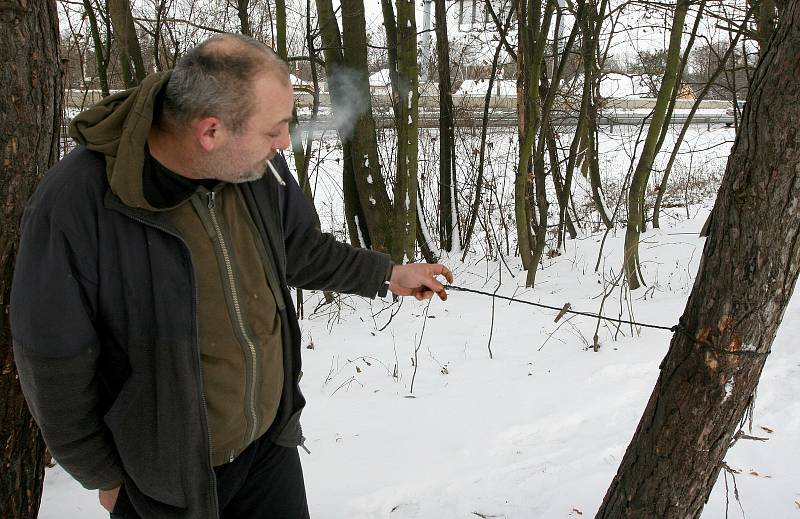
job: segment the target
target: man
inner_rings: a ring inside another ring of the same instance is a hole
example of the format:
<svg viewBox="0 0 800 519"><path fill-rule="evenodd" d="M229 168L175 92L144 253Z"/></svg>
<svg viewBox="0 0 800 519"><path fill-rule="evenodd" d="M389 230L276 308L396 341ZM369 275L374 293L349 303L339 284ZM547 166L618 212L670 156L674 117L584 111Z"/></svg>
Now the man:
<svg viewBox="0 0 800 519"><path fill-rule="evenodd" d="M443 265L392 266L387 255L343 245L321 231L311 208L277 151L286 148L293 102L287 67L272 51L247 37L228 35L211 38L186 54L173 72L150 76L138 87L110 97L73 120L69 133L80 144L46 175L26 210L12 293L12 326L15 356L25 396L54 458L85 487L99 490L100 503L116 518L185 518L243 517L289 519L309 517L297 447L304 442L298 419L305 402L300 390L300 333L287 285L375 296L378 292L446 299L444 288L433 276L453 277Z"/></svg>

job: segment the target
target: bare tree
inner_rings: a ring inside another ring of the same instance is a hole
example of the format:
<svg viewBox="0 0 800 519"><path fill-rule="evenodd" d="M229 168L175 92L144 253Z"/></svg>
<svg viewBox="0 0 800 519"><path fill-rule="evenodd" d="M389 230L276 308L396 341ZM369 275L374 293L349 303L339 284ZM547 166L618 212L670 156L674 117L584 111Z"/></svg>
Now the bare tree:
<svg viewBox="0 0 800 519"><path fill-rule="evenodd" d="M555 0L528 0L518 3L519 37L519 47L517 63L521 77L518 81L519 141L520 145L518 167L515 182L515 211L519 249L524 267L527 271L526 286L533 286L535 275L544 245L544 234L542 230L546 229L548 206L546 195L543 163L533 160L537 155L534 149L543 124L540 101L540 84L548 34L555 8ZM539 214L534 213L533 199ZM532 233L531 224L536 228L536 234Z"/></svg>
<svg viewBox="0 0 800 519"><path fill-rule="evenodd" d="M763 367L800 272L800 190L797 181L800 146L797 134L797 122L800 118L800 0L790 0L755 74L740 128L717 199L697 278L667 355L660 365L661 373L634 436L598 512L597 518L650 517L682 519L699 516L723 466L725 453L742 434L741 429L754 402L755 392Z"/></svg>

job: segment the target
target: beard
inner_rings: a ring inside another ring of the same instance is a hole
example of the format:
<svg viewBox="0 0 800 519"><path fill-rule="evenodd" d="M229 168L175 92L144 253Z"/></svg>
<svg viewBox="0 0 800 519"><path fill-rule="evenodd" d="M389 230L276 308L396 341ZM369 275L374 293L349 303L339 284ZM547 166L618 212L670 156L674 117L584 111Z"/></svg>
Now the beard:
<svg viewBox="0 0 800 519"><path fill-rule="evenodd" d="M260 179L265 174L267 166L266 161L272 154L254 163L248 164L242 164L241 157L231 151L225 150L206 160L203 166L203 177L230 183L244 183Z"/></svg>

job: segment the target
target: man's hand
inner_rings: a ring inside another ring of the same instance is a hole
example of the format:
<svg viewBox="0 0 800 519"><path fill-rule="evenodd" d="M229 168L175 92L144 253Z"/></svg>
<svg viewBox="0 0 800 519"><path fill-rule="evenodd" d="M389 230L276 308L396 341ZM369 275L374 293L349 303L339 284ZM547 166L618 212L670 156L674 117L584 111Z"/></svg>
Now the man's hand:
<svg viewBox="0 0 800 519"><path fill-rule="evenodd" d="M109 490L99 490L99 499L100 503L109 513L113 512L120 490L120 485L114 488Z"/></svg>
<svg viewBox="0 0 800 519"><path fill-rule="evenodd" d="M443 275L449 283L453 282L453 274L446 266L439 264L415 263L403 265L394 265L392 272L389 288L394 294L401 296L413 296L420 301L431 298L435 292L443 302L448 298L443 285L434 276Z"/></svg>

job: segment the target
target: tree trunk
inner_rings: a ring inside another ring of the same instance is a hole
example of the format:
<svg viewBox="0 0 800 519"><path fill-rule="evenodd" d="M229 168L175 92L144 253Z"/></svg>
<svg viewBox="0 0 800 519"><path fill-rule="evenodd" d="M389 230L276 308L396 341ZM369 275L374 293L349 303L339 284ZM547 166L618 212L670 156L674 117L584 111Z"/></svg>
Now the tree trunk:
<svg viewBox="0 0 800 519"><path fill-rule="evenodd" d="M358 200L358 196L353 175L353 169L351 157L351 146L347 136L340 134L343 150L343 191L345 218L351 245L358 247L369 247L369 235ZM341 36L331 0L316 0L317 11L319 19L319 31L322 42L326 74L328 78L333 77L337 70L343 67L342 47ZM345 92L339 92L339 85L335 82L329 85L332 102Z"/></svg>
<svg viewBox="0 0 800 519"><path fill-rule="evenodd" d="M0 58L4 64L0 70L0 186L3 201L0 221L0 443L3 447L0 462L0 517L11 519L36 517L41 497L46 459L45 448L38 429L28 410L20 388L14 363L9 320L9 299L13 267L19 241L19 224L24 206L40 177L57 160L63 94L59 53L58 17L55 0L40 0L27 2L15 1L6 4L0 12Z"/></svg>
<svg viewBox="0 0 800 519"><path fill-rule="evenodd" d="M680 58L680 48L684 23L689 5L689 0L678 0L675 9L665 71L640 158L631 181L628 199L628 217L624 248L624 270L630 289L638 289L642 283L640 279L638 245L640 234L643 229L644 201L645 191L655 157L659 150L657 145L666 116L667 108L675 90Z"/></svg>
<svg viewBox="0 0 800 519"><path fill-rule="evenodd" d="M397 25L392 0L381 0L384 27L386 36L388 64L393 112L396 119L399 117L399 108L398 104L399 100L398 87L398 56L397 33Z"/></svg>
<svg viewBox="0 0 800 519"><path fill-rule="evenodd" d="M756 38L759 48L759 55L763 57L766 51L767 45L775 29L775 23L777 15L777 5L775 0L756 0L753 2L756 6L756 13L757 25Z"/></svg>
<svg viewBox="0 0 800 519"><path fill-rule="evenodd" d="M396 264L404 263L404 256L409 262L415 259L415 246L417 234L417 222L418 106L417 39L414 3L406 0L398 0L396 5L397 9L397 62L398 67L397 92L398 97L396 117L397 121L397 164L394 194L393 239L391 255Z"/></svg>
<svg viewBox="0 0 800 519"><path fill-rule="evenodd" d="M738 135L719 192L696 281L681 320L681 330L673 338L648 405L596 517L600 518L651 517L682 519L699 516L720 472L724 458L754 397L759 377L794 287L800 268L800 187L798 180L800 156L800 0L791 0L755 74Z"/></svg>
<svg viewBox="0 0 800 519"><path fill-rule="evenodd" d="M349 119L351 128L344 127L340 132L342 139L349 141L352 164L352 178L344 182L352 182L358 192L356 200L361 207L354 214L362 214L364 222L362 229L367 228L372 249L388 253L391 240L391 207L384 178L379 167L374 119L372 113L368 77L366 26L363 0L346 0L341 3L342 19L343 67L333 70L333 74L328 76L334 110L339 110L338 118L343 115Z"/></svg>
<svg viewBox="0 0 800 519"><path fill-rule="evenodd" d="M535 183L537 188L544 187L544 166L538 160L541 156L534 150L541 127L542 110L540 96L540 82L548 33L555 6L555 0L544 0L544 13L542 0L529 0L520 3L518 67L522 67L522 95L524 102L520 115L520 143L518 167L515 183L515 213L519 248L523 265L527 271L526 286L533 286L536 271L540 257L539 250L535 237L531 233L531 221L535 218L531 206L532 188ZM546 196L542 188L537 204L541 212L546 202ZM543 221L536 220L536 226L546 225L546 208Z"/></svg>
<svg viewBox="0 0 800 519"><path fill-rule="evenodd" d="M103 97L109 96L110 92L107 75L108 57L104 51L96 16L90 0L83 0L83 4L89 23L94 49L97 72Z"/></svg>
<svg viewBox="0 0 800 519"><path fill-rule="evenodd" d="M343 29L348 35L345 42L348 46L348 53L342 53L342 40L331 0L316 0L320 31L324 50L325 63L334 115L340 124L339 133L343 148L343 183L345 214L351 245L388 252L391 233L390 221L391 211L384 179L378 163L374 121L370 109L370 100L366 64L366 42L363 3L359 0L346 2L342 5L343 17L347 22L343 24Z"/></svg>
<svg viewBox="0 0 800 519"><path fill-rule="evenodd" d="M252 33L249 14L249 0L237 0L237 14L240 20L241 34L252 37ZM285 3L281 0L276 0L276 23L278 47L280 48L280 44L281 38L280 33L283 32L283 40L285 44L285 34L286 30L285 19ZM281 18L281 13L283 16L283 21Z"/></svg>
<svg viewBox="0 0 800 519"><path fill-rule="evenodd" d="M118 54L123 72L123 80L127 89L137 85L145 78L146 74L139 41L136 31L129 0L108 0L108 7L117 45Z"/></svg>
<svg viewBox="0 0 800 519"><path fill-rule="evenodd" d="M313 204L313 197L308 178L306 159L306 154L303 145L302 135L299 129L299 124L295 105L292 112L292 117L289 123L289 129L291 148L299 183L305 194ZM286 5L285 0L276 0L275 6L277 54L288 63L288 57L286 27ZM307 41L309 45L309 55L311 59L310 65L314 70L316 66L314 60L313 37L308 37ZM315 91L315 102L318 102L318 95ZM309 138L309 147L311 142Z"/></svg>
<svg viewBox="0 0 800 519"><path fill-rule="evenodd" d="M456 172L454 166L454 108L451 90L451 85L449 51L449 43L447 29L447 17L445 0L434 0L436 27L435 25L438 68L440 110L439 125L439 147L440 153L439 176L439 224L440 246L443 251L453 251L453 238L457 236L457 223L454 219L453 180Z"/></svg>
<svg viewBox="0 0 800 519"><path fill-rule="evenodd" d="M584 168L590 181L593 203L603 223L608 230L614 225L606 211L599 168L599 157L597 140L598 130L597 101L599 94L600 73L597 59L600 35L608 1L602 1L599 13L596 1L590 0L586 3L582 55L584 71L584 79L581 114L586 119L582 127L579 122L578 129L583 131L576 135L582 151Z"/></svg>

